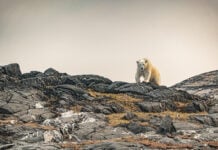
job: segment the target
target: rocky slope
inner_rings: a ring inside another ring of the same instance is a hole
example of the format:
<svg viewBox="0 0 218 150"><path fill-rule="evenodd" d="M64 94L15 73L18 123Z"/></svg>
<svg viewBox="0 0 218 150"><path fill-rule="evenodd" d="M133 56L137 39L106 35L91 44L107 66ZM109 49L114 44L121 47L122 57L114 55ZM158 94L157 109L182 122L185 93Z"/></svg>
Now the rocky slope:
<svg viewBox="0 0 218 150"><path fill-rule="evenodd" d="M95 75L80 75L72 76L65 73L61 73L51 68L47 69L44 73L36 71L28 73L22 74L18 64L12 64L0 67L0 149L43 149L47 150L64 149L83 149L87 150L96 149L152 149L218 149L218 104L217 100L218 88L217 77L218 79L218 71L209 72L186 80L172 87L158 86L148 83L139 83L113 82L109 79Z"/></svg>

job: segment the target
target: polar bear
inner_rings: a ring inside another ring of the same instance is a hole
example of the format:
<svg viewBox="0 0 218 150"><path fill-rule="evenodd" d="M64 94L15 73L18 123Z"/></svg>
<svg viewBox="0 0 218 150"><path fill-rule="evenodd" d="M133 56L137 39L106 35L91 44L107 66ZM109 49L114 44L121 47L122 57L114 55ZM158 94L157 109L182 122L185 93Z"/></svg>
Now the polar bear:
<svg viewBox="0 0 218 150"><path fill-rule="evenodd" d="M156 67L154 67L149 59L145 58L138 60L137 63L137 71L135 77L136 83L140 83L140 78L142 77L144 78L144 82L150 82L154 83L158 85L160 85L160 74Z"/></svg>

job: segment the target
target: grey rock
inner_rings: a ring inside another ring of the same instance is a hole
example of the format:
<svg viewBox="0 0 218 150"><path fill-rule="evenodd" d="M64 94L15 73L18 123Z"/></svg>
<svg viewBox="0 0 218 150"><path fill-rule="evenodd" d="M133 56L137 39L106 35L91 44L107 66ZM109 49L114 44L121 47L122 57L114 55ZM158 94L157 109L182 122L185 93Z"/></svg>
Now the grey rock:
<svg viewBox="0 0 218 150"><path fill-rule="evenodd" d="M158 130L157 132L161 134L164 134L176 132L176 129L172 121L172 118L169 116L165 116L162 120Z"/></svg>
<svg viewBox="0 0 218 150"><path fill-rule="evenodd" d="M191 123L187 121L180 121L176 120L178 121L173 121L173 124L177 131L180 130L199 130L203 128L203 126L198 124Z"/></svg>
<svg viewBox="0 0 218 150"><path fill-rule="evenodd" d="M174 145L172 144L177 144L177 142L172 138L167 137L163 137L162 140L161 138L159 142L162 143L171 144Z"/></svg>
<svg viewBox="0 0 218 150"><path fill-rule="evenodd" d="M153 130L151 128L145 127L141 125L137 124L139 123L132 122L128 124L122 124L119 126L127 128L128 130L135 134L143 133Z"/></svg>
<svg viewBox="0 0 218 150"><path fill-rule="evenodd" d="M140 144L131 143L119 142L108 142L106 143L94 144L87 146L84 147L83 150L117 150L115 149L122 150L127 150L129 149L134 150L139 150L148 148Z"/></svg>
<svg viewBox="0 0 218 150"><path fill-rule="evenodd" d="M200 140L213 141L217 141L218 139L218 133L217 135L216 131L218 128L217 127L215 128L211 127L213 128L208 128L202 129L199 133L194 136L194 139Z"/></svg>
<svg viewBox="0 0 218 150"><path fill-rule="evenodd" d="M208 115L211 119L214 125L214 126L218 127L218 113L213 113L215 114L210 114Z"/></svg>
<svg viewBox="0 0 218 150"><path fill-rule="evenodd" d="M45 113L40 116L44 119L43 120L52 118L56 117L56 114L49 112L47 112Z"/></svg>
<svg viewBox="0 0 218 150"><path fill-rule="evenodd" d="M209 113L212 113L210 114L214 113L218 113L218 104L215 105L209 108Z"/></svg>
<svg viewBox="0 0 218 150"><path fill-rule="evenodd" d="M4 66L3 67L3 68L5 72L5 74L9 75L10 76L16 77L20 77L22 74L20 70L19 64L15 63L11 64L8 65Z"/></svg>
<svg viewBox="0 0 218 150"><path fill-rule="evenodd" d="M108 92L109 90L108 89L109 85L104 83L101 83L97 84L92 84L88 87L98 92Z"/></svg>
<svg viewBox="0 0 218 150"><path fill-rule="evenodd" d="M36 77L41 74L43 74L41 72L37 71L30 71L32 72L22 74L22 78L24 79L28 78L32 78Z"/></svg>
<svg viewBox="0 0 218 150"><path fill-rule="evenodd" d="M44 71L44 74L48 76L58 76L59 74L59 72L52 68L48 68L48 69Z"/></svg>
<svg viewBox="0 0 218 150"><path fill-rule="evenodd" d="M25 136L20 139L22 141L24 141L28 143L34 143L39 142L44 140L43 136L43 132L41 131L37 131L32 133L30 132Z"/></svg>
<svg viewBox="0 0 218 150"><path fill-rule="evenodd" d="M129 136L133 135L132 133L127 130L123 128L117 127L115 128L111 127L107 127L103 128L105 127L99 126L101 127L100 130L96 128L90 132L86 132L88 133L86 137L85 135L85 139L94 140L103 140L110 139L119 138L127 136ZM78 133L77 132L79 138L80 136L78 131Z"/></svg>
<svg viewBox="0 0 218 150"><path fill-rule="evenodd" d="M83 89L73 85L69 85L63 84L65 85L59 85L54 89L56 90L60 90L60 91L68 93L74 96L79 99L86 98L88 98L92 96L88 96L90 95L84 90Z"/></svg>
<svg viewBox="0 0 218 150"><path fill-rule="evenodd" d="M216 113L212 114L206 115L194 115L190 116L191 119L199 122L200 123L207 125L212 126L218 127L218 114Z"/></svg>
<svg viewBox="0 0 218 150"><path fill-rule="evenodd" d="M204 98L212 98L217 100L218 98L218 70L214 70L216 71L212 71L198 75L195 76L181 82L173 86L173 88L175 88L181 90L187 91L188 93L198 95Z"/></svg>
<svg viewBox="0 0 218 150"><path fill-rule="evenodd" d="M12 103L8 103L8 104L1 106L0 109L2 108L3 111L3 109L9 113L11 113L11 114L19 112L25 110L29 109L29 106L21 104Z"/></svg>
<svg viewBox="0 0 218 150"><path fill-rule="evenodd" d="M164 105L158 102L144 102L146 101L138 103L139 108L144 112L160 112L165 111L165 109Z"/></svg>
<svg viewBox="0 0 218 150"><path fill-rule="evenodd" d="M45 131L44 134L43 133L45 143L51 142L55 142L58 143L63 141L63 137L61 133L59 131L55 130L50 130L52 131Z"/></svg>
<svg viewBox="0 0 218 150"><path fill-rule="evenodd" d="M62 148L57 144L55 143L47 143L41 142L33 143L19 142L21 141L17 142L16 142L13 148L10 149L13 150L58 150Z"/></svg>

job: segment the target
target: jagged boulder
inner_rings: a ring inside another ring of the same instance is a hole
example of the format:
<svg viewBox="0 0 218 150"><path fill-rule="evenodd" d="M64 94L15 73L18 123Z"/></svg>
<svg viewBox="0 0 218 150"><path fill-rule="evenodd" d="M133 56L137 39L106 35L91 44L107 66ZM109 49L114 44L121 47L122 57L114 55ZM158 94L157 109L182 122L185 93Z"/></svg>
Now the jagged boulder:
<svg viewBox="0 0 218 150"><path fill-rule="evenodd" d="M176 132L176 129L174 125L171 117L169 116L165 116L162 120L160 124L159 128L157 132L161 134L165 134L170 133L170 134Z"/></svg>
<svg viewBox="0 0 218 150"><path fill-rule="evenodd" d="M3 70L0 72L2 72L8 75L8 76L19 77L22 75L19 64L15 63L7 65L6 65L1 68L4 68L0 70Z"/></svg>

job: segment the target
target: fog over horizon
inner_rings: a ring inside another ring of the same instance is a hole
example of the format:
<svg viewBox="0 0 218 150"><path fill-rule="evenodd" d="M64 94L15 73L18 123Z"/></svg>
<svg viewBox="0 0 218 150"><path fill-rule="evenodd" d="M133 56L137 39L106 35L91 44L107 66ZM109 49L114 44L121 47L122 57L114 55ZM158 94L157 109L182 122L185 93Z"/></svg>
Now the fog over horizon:
<svg viewBox="0 0 218 150"><path fill-rule="evenodd" d="M161 76L162 84L169 86L198 74L218 69L218 0L115 0L27 0L0 0L0 66L12 63L19 63L23 73L35 70L43 72L47 68L51 67L61 72L65 72L72 75L85 74L94 74L101 75L115 81L135 82L136 60L146 57L159 69Z"/></svg>

